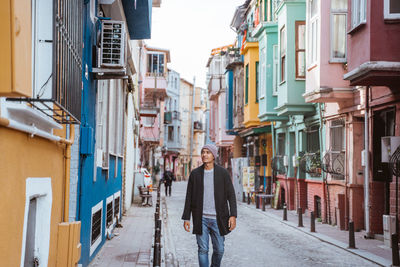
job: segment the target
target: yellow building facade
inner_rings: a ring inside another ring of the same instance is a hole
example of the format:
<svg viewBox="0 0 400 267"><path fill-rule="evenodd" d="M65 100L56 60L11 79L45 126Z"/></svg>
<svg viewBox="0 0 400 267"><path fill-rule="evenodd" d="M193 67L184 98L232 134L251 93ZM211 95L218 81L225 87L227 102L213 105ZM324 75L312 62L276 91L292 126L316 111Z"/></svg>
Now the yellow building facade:
<svg viewBox="0 0 400 267"><path fill-rule="evenodd" d="M40 266L76 266L80 258L81 249L80 240L80 222L68 222L71 146L74 139L74 127L71 127L67 138L65 127L33 108L30 104L6 101L5 97L33 97L33 86L32 50L33 40L32 29L34 29L31 15L34 11L30 1L9 0L0 2L0 32L4 38L0 44L0 78L2 82L0 86L0 193L2 201L0 201L0 248L1 266L34 266L34 261Z"/></svg>

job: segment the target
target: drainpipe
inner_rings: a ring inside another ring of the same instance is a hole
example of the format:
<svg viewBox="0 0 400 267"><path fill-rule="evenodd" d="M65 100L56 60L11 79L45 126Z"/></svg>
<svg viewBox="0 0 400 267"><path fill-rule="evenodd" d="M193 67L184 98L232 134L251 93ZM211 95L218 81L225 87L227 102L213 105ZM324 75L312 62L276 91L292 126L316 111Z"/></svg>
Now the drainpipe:
<svg viewBox="0 0 400 267"><path fill-rule="evenodd" d="M271 122L271 127L272 143L272 149L271 166L272 164L272 158L276 157L275 156L275 132L274 130L275 122ZM275 177L274 172L271 167L272 174L271 172L271 176L272 178L271 185L271 193L272 191L273 185L275 182Z"/></svg>
<svg viewBox="0 0 400 267"><path fill-rule="evenodd" d="M364 118L365 122L364 131L364 136L365 158L364 181L364 197L365 219L365 227L366 233L365 237L368 238L372 238L372 234L370 231L370 224L369 220L370 216L369 211L370 206L369 201L369 90L370 86L367 86L366 88L365 105Z"/></svg>
<svg viewBox="0 0 400 267"><path fill-rule="evenodd" d="M325 222L331 223L330 206L330 200L329 187L327 182L326 173L322 171L322 175L324 186L324 190L326 190L326 194L325 218ZM319 130L320 148L320 158L321 164L323 161L323 151L324 147L322 135L323 126L322 113L322 104L318 102L319 116L319 120L320 126Z"/></svg>
<svg viewBox="0 0 400 267"><path fill-rule="evenodd" d="M71 147L74 142L75 134L75 126L71 124L70 129L70 135L68 140L64 139L60 140L60 144L61 143L66 145L64 157L65 159L65 178L64 199L64 206L63 219L64 223L69 221L69 207L70 185L70 174L71 152Z"/></svg>

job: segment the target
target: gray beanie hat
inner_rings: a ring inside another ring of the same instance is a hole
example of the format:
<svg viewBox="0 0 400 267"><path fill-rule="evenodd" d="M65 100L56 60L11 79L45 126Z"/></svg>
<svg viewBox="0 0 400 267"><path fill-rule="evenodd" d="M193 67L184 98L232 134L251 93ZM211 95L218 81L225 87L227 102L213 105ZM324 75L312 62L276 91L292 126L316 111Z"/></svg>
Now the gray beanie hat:
<svg viewBox="0 0 400 267"><path fill-rule="evenodd" d="M211 144L207 144L203 146L202 150L204 149L208 149L213 155L215 160L217 159L218 155L218 149L215 145Z"/></svg>

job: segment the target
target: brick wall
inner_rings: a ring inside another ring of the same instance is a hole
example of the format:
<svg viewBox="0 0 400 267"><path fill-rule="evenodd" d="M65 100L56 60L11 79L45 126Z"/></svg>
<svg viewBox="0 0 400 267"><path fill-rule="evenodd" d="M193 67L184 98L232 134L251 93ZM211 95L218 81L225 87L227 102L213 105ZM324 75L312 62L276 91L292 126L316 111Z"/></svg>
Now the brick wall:
<svg viewBox="0 0 400 267"><path fill-rule="evenodd" d="M282 199L282 193L281 194L280 195L280 203L286 202L288 210L295 210L295 182L294 178L288 177L287 179L282 175L278 175L276 179L280 182L281 190L282 191L282 188L285 192L285 199Z"/></svg>
<svg viewBox="0 0 400 267"><path fill-rule="evenodd" d="M382 217L384 213L384 183L380 182L374 182L370 183L370 223L369 221L370 227L370 231L375 234L382 234L383 232L383 217Z"/></svg>
<svg viewBox="0 0 400 267"><path fill-rule="evenodd" d="M320 198L321 202L321 218L324 220L326 212L325 211L325 205L326 205L325 201L324 188L324 184L321 182L323 181L306 180L307 186L307 208L309 212L313 211L316 215L316 198L314 197L318 196Z"/></svg>

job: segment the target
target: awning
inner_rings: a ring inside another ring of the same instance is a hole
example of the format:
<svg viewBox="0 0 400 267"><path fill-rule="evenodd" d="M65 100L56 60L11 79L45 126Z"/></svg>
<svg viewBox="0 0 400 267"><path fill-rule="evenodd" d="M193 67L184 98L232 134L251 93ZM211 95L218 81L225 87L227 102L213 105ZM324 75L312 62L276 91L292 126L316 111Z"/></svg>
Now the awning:
<svg viewBox="0 0 400 267"><path fill-rule="evenodd" d="M152 5L152 0L122 0L122 2L127 22L130 39L132 40L151 39L151 27Z"/></svg>

